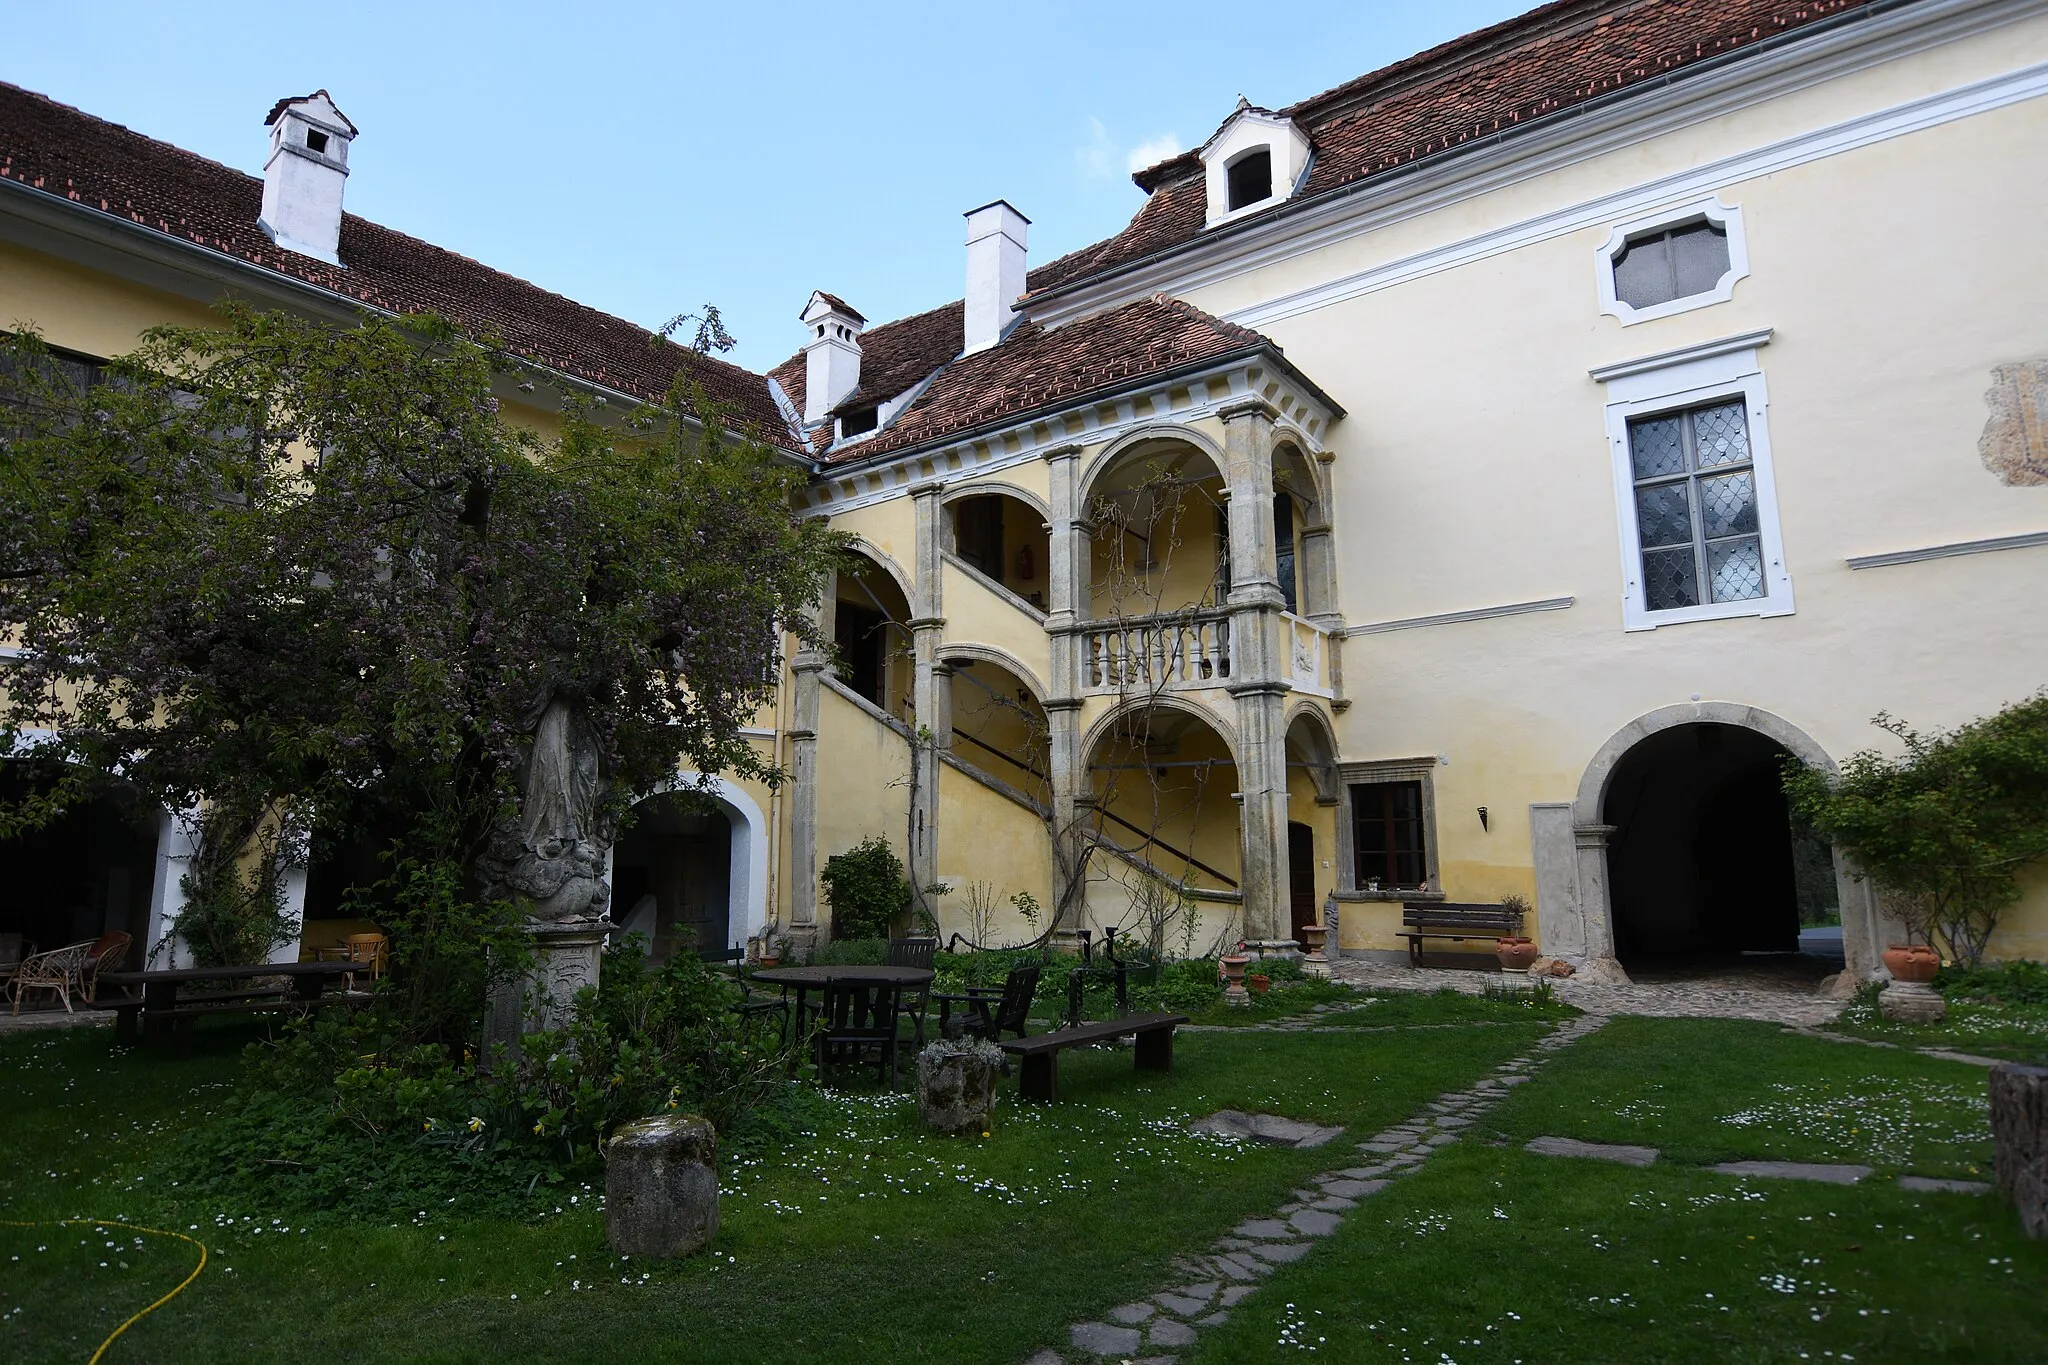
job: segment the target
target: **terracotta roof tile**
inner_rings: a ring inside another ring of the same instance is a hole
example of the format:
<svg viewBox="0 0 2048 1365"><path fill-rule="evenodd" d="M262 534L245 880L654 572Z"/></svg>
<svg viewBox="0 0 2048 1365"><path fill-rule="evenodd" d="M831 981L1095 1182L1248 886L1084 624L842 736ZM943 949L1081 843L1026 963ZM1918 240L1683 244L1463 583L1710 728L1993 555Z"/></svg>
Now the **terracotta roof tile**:
<svg viewBox="0 0 2048 1365"><path fill-rule="evenodd" d="M1867 0L1561 0L1383 68L1279 111L1298 122L1310 136L1315 155L1306 182L1288 207L1444 151L1558 114L1568 108L1875 3ZM1134 175L1149 200L1123 231L1092 250L1084 268L1068 272L1061 284L1174 248L1199 236L1206 219L1205 187L1198 155L1191 150Z"/></svg>
<svg viewBox="0 0 2048 1365"><path fill-rule="evenodd" d="M1136 379L1265 345L1278 352L1261 334L1216 318L1180 300L1155 295L1052 330L1026 322L996 347L953 361L887 429L829 453L827 463L850 463L956 436L1059 403L1073 403Z"/></svg>
<svg viewBox="0 0 2048 1365"><path fill-rule="evenodd" d="M464 327L495 332L515 353L565 374L645 399L661 398L678 371L688 371L713 399L733 406L737 419L781 446L793 443L761 376L658 338L637 325L599 312L465 257L350 214L343 215L339 251L345 269L275 247L257 225L263 184L259 179L0 81L0 177L370 306L398 313L433 311Z"/></svg>

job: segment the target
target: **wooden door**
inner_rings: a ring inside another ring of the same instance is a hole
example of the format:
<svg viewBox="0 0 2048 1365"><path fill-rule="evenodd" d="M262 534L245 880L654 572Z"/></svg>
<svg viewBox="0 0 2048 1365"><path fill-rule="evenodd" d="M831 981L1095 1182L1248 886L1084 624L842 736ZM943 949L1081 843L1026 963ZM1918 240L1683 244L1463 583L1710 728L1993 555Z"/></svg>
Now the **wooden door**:
<svg viewBox="0 0 2048 1365"><path fill-rule="evenodd" d="M1290 822L1288 826L1288 842L1292 938L1299 942L1303 940L1303 928L1317 920L1315 888L1316 866L1313 829L1308 825Z"/></svg>

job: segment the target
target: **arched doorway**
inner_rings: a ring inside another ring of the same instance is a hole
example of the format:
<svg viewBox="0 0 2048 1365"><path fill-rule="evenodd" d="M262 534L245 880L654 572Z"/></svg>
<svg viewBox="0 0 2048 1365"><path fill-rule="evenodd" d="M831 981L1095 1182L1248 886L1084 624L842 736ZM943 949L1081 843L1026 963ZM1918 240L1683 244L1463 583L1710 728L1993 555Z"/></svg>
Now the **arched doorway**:
<svg viewBox="0 0 2048 1365"><path fill-rule="evenodd" d="M720 805L694 792L666 792L649 797L634 805L627 827L612 851L613 916L624 932L642 934L655 961L665 961L677 953L715 954L730 944L733 825Z"/></svg>
<svg viewBox="0 0 2048 1365"><path fill-rule="evenodd" d="M991 490L968 489L946 496L948 547L975 572L1043 612L1049 601L1049 545L1048 514L1015 494Z"/></svg>
<svg viewBox="0 0 2048 1365"><path fill-rule="evenodd" d="M1800 933L1800 916L1823 918L1832 907L1839 914L1839 959L1830 943L1804 961L1783 964L1802 975L1845 966L1851 980L1868 978L1879 969L1876 948L1890 932L1867 885L1845 874L1829 849L1795 839L1782 821L1783 801L1776 788L1777 767L1785 755L1830 772L1834 765L1828 754L1803 730L1770 712L1733 702L1704 701L1662 708L1632 721L1601 747L1587 767L1574 803L1531 807L1542 945L1601 976L1615 971L1617 954L1687 970L1739 960L1733 954L1776 951Z"/></svg>
<svg viewBox="0 0 2048 1365"><path fill-rule="evenodd" d="M839 658L839 679L853 692L885 712L907 721L911 718L914 667L911 654L910 607L903 584L880 561L862 551L849 551L837 574L833 616L834 642Z"/></svg>
<svg viewBox="0 0 2048 1365"><path fill-rule="evenodd" d="M118 931L132 935L130 962L139 961L147 947L161 812L145 811L116 792L73 805L44 827L0 842L8 874L0 884L0 935L20 935L19 951L48 950ZM17 802L52 780L33 760L0 760L0 798Z"/></svg>

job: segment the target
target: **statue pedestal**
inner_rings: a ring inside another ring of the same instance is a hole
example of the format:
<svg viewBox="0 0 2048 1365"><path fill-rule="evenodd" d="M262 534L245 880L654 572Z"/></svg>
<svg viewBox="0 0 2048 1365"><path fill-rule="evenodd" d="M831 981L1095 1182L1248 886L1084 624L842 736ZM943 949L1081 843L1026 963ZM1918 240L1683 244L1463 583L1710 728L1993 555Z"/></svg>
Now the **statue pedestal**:
<svg viewBox="0 0 2048 1365"><path fill-rule="evenodd" d="M612 926L607 920L582 920L562 922L529 922L526 929L533 943L534 961L526 975L501 982L492 989L484 1023L484 1044L487 1057L498 1044L514 1048L523 1034L565 1028L573 1018L575 996L582 987L598 985L603 950Z"/></svg>

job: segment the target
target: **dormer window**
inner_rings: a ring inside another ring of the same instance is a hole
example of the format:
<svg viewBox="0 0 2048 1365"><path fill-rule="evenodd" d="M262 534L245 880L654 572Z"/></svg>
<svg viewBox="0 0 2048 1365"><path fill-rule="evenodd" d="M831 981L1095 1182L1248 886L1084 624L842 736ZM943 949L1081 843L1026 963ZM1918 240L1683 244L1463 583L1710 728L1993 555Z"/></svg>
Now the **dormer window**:
<svg viewBox="0 0 2048 1365"><path fill-rule="evenodd" d="M1243 154L1228 165L1226 173L1228 209L1232 211L1272 198L1272 155L1270 149L1264 147Z"/></svg>
<svg viewBox="0 0 2048 1365"><path fill-rule="evenodd" d="M1310 147L1305 133L1291 120L1242 102L1235 113L1198 153L1206 169L1207 223L1212 226L1240 214L1250 214L1286 200L1300 183L1308 163Z"/></svg>
<svg viewBox="0 0 2048 1365"><path fill-rule="evenodd" d="M1614 227L1595 257L1601 312L1616 316L1625 326L1729 300L1737 282L1749 274L1741 211L1714 198Z"/></svg>

